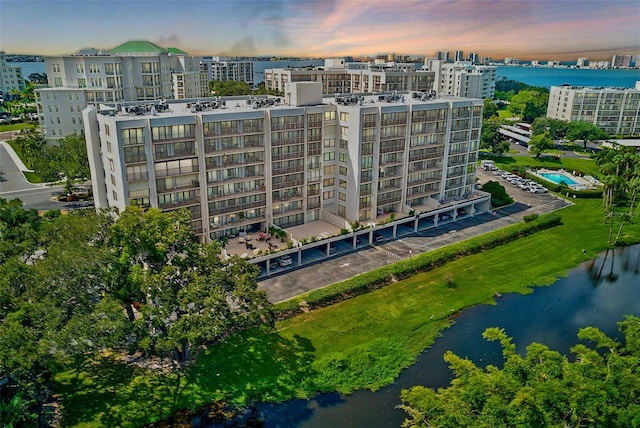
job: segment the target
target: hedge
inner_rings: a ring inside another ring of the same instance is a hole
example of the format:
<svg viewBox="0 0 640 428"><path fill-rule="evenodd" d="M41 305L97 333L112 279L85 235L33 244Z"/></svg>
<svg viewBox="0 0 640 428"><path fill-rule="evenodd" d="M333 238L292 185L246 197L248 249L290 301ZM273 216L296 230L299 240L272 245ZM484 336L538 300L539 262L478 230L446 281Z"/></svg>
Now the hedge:
<svg viewBox="0 0 640 428"><path fill-rule="evenodd" d="M385 286L397 281L414 275L418 272L425 272L430 271L449 262L464 256L478 253L561 224L561 216L552 213L544 215L533 221L526 223L520 223L432 251L415 256L408 260L404 260L310 292L295 297L274 305L274 312L279 320L294 316L302 311L302 306L309 309L314 309L327 306Z"/></svg>

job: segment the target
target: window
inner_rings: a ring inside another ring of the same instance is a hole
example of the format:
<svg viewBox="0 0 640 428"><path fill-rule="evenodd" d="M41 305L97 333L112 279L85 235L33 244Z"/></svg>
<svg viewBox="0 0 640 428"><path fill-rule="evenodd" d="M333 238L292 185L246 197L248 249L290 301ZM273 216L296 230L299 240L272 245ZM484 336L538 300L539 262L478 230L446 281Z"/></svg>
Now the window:
<svg viewBox="0 0 640 428"><path fill-rule="evenodd" d="M116 201L118 200L116 191L114 191L116 190L112 191L112 195L114 200Z"/></svg>
<svg viewBox="0 0 640 428"><path fill-rule="evenodd" d="M340 121L348 121L349 119L349 113L347 112L340 112Z"/></svg>
<svg viewBox="0 0 640 428"><path fill-rule="evenodd" d="M346 206L339 204L338 207L338 215L344 218L346 217Z"/></svg>
<svg viewBox="0 0 640 428"><path fill-rule="evenodd" d="M330 120L335 120L336 118L336 112L334 111L327 111L325 112L324 113L324 119L325 121Z"/></svg>
<svg viewBox="0 0 640 428"><path fill-rule="evenodd" d="M347 163L348 159L348 157L346 153L339 153L339 161L345 163Z"/></svg>
<svg viewBox="0 0 640 428"><path fill-rule="evenodd" d="M78 87L81 88L85 88L87 87L86 78L78 78Z"/></svg>
<svg viewBox="0 0 640 428"><path fill-rule="evenodd" d="M329 139L325 139L324 142L324 147L327 148L335 147L335 138L331 138Z"/></svg>
<svg viewBox="0 0 640 428"><path fill-rule="evenodd" d="M90 63L89 66L89 73L100 73L101 71L101 69L100 64L96 63Z"/></svg>
<svg viewBox="0 0 640 428"><path fill-rule="evenodd" d="M323 159L324 161L328 161L335 160L335 153L333 152L328 152L323 154Z"/></svg>
<svg viewBox="0 0 640 428"><path fill-rule="evenodd" d="M109 125L105 125L105 134L108 136L110 136L110 129Z"/></svg>
<svg viewBox="0 0 640 428"><path fill-rule="evenodd" d="M334 199L335 197L335 191L331 190L332 191L327 191L323 192L323 200Z"/></svg>
<svg viewBox="0 0 640 428"><path fill-rule="evenodd" d="M84 73L84 65L81 63L77 63L76 66L76 72L79 73Z"/></svg>
<svg viewBox="0 0 640 428"><path fill-rule="evenodd" d="M347 189L347 181L345 180L339 179L339 187L343 189Z"/></svg>
<svg viewBox="0 0 640 428"><path fill-rule="evenodd" d="M60 77L54 77L54 86L58 87L62 87L62 78Z"/></svg>
<svg viewBox="0 0 640 428"><path fill-rule="evenodd" d="M347 171L348 171L346 167L342 166L340 166L339 169L339 174L343 176L345 176L347 175Z"/></svg>
<svg viewBox="0 0 640 428"><path fill-rule="evenodd" d="M348 136L348 129L350 129L346 126L342 126L340 127L341 131L341 136L346 137L344 136Z"/></svg>
<svg viewBox="0 0 640 428"><path fill-rule="evenodd" d="M122 134L123 145L127 145L144 144L143 132L143 128L132 128L128 129L123 129Z"/></svg>
<svg viewBox="0 0 640 428"><path fill-rule="evenodd" d="M116 183L116 179L114 175L112 173L111 176L111 181L112 185L114 185L115 187Z"/></svg>

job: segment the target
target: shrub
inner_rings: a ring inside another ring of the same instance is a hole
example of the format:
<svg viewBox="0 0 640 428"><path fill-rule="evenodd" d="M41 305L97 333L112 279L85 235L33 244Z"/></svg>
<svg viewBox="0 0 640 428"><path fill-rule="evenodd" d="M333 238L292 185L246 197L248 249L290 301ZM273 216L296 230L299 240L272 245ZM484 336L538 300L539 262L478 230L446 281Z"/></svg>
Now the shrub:
<svg viewBox="0 0 640 428"><path fill-rule="evenodd" d="M495 181L489 181L482 186L482 190L491 194L491 202L493 207L497 207L507 205L513 203L513 199L508 195L504 187L499 183Z"/></svg>
<svg viewBox="0 0 640 428"><path fill-rule="evenodd" d="M526 223L536 220L539 216L539 215L535 213L531 213L533 214L525 215L523 218Z"/></svg>

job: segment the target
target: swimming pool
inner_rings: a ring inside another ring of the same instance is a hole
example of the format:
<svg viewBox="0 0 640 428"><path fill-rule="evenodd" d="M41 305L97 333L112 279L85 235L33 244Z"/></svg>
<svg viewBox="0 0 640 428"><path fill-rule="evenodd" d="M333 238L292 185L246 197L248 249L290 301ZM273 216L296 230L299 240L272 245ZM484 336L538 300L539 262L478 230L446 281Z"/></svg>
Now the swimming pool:
<svg viewBox="0 0 640 428"><path fill-rule="evenodd" d="M569 186L579 184L567 175L562 173L540 173L539 175L548 180L553 182L557 184L561 184L563 183Z"/></svg>

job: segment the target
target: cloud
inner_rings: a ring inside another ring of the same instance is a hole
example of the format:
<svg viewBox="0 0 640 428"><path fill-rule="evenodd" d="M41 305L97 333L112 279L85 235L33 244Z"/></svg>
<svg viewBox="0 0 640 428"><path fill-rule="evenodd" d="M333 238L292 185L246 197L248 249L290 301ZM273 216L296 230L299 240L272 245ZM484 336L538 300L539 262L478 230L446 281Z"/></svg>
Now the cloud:
<svg viewBox="0 0 640 428"><path fill-rule="evenodd" d="M231 56L255 56L259 54L256 48L254 38L252 37L246 37L241 40L233 44L230 49L228 53L222 53L222 55Z"/></svg>
<svg viewBox="0 0 640 428"><path fill-rule="evenodd" d="M162 36L154 42L160 46L165 48L170 47L180 47L180 39L175 34L171 34L166 36Z"/></svg>

